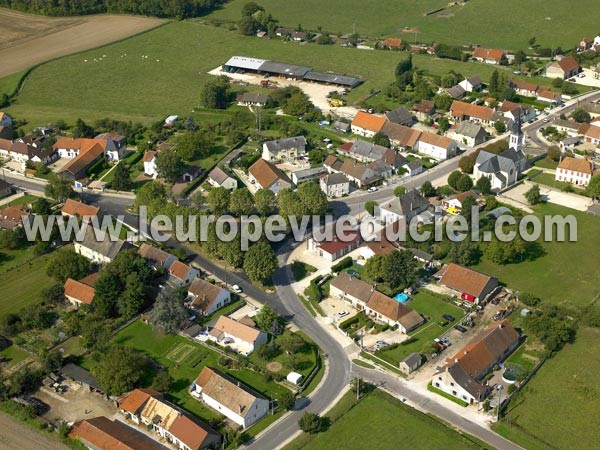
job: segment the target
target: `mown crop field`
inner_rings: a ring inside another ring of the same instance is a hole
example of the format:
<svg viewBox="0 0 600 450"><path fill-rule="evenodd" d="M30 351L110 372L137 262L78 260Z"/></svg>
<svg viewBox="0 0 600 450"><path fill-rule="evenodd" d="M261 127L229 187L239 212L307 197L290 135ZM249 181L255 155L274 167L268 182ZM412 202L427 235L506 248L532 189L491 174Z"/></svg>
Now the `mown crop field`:
<svg viewBox="0 0 600 450"><path fill-rule="evenodd" d="M348 34L354 32L374 38L382 36L399 36L409 41L436 42L459 45L470 45L475 44L515 50L528 48L528 39L535 35L539 44L546 47L574 48L582 37L598 33L598 18L592 13L598 6L597 0L580 0L575 4L558 0L506 0L502 2L491 0L470 0L461 5L448 7L449 2L442 0L332 0L325 2L317 0L301 0L282 2L278 0L263 0L258 2L283 25L296 28L300 23L303 28L316 30L320 27L332 33ZM221 9L212 13L210 17L227 20L239 20L241 9L247 0L232 0Z"/></svg>
<svg viewBox="0 0 600 450"><path fill-rule="evenodd" d="M509 404L507 417L508 421L501 422L494 430L529 450L546 449L554 449L597 448L600 437L600 429L592 424L600 406L600 390L597 383L597 375L600 371L600 359L595 356L600 352L600 329L580 328L574 343L568 345L552 358L548 360L523 390Z"/></svg>

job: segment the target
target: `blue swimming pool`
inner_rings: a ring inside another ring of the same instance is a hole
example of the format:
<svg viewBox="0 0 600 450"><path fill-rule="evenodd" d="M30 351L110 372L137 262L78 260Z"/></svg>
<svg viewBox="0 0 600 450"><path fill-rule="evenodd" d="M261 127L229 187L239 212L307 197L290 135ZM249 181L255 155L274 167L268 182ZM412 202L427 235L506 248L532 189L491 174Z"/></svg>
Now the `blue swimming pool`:
<svg viewBox="0 0 600 450"><path fill-rule="evenodd" d="M409 300L409 296L407 294L403 293L398 293L394 298L395 300L401 303L405 303Z"/></svg>

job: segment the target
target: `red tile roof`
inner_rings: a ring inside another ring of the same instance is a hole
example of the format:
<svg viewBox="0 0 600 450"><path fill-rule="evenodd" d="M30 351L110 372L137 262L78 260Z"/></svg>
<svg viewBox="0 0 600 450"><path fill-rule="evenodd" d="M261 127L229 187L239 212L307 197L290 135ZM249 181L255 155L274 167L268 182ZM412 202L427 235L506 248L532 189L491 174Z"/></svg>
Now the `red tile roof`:
<svg viewBox="0 0 600 450"><path fill-rule="evenodd" d="M150 438L138 431L118 421L112 421L105 417L101 416L96 418L88 419L75 423L69 435L73 439L79 439L88 445L100 450L160 450L165 448Z"/></svg>
<svg viewBox="0 0 600 450"><path fill-rule="evenodd" d="M71 298L85 304L91 305L93 301L95 293L95 289L92 287L79 281L68 278L64 285L64 292L65 296Z"/></svg>
<svg viewBox="0 0 600 450"><path fill-rule="evenodd" d="M376 133L380 131L387 120L386 117L369 114L363 111L359 111L354 118L352 122L352 126L358 127L367 130L372 131Z"/></svg>
<svg viewBox="0 0 600 450"><path fill-rule="evenodd" d="M345 234L344 240L336 239L332 241L321 242L319 245L320 249L330 254L336 254L341 250L351 246L355 244L361 237L359 232L355 231L347 232Z"/></svg>
<svg viewBox="0 0 600 450"><path fill-rule="evenodd" d="M454 100L451 106L450 110L453 116L461 118L466 116L490 121L493 117L494 111L488 107L477 105L467 103L456 100Z"/></svg>
<svg viewBox="0 0 600 450"><path fill-rule="evenodd" d="M498 49L490 49L479 47L472 52L472 57L475 58L495 60L496 62L500 62L505 51Z"/></svg>
<svg viewBox="0 0 600 450"><path fill-rule="evenodd" d="M398 48L401 46L402 40L399 38L386 38L383 42L382 40L382 45L386 47L391 47Z"/></svg>
<svg viewBox="0 0 600 450"><path fill-rule="evenodd" d="M254 178L261 188L267 189L275 183L278 179L291 185L292 184L289 178L278 168L276 166L261 158L250 167L248 171Z"/></svg>
<svg viewBox="0 0 600 450"><path fill-rule="evenodd" d="M575 158L571 157L566 157L558 164L557 169L560 169L592 175L594 170L593 169L593 163L586 159Z"/></svg>
<svg viewBox="0 0 600 450"><path fill-rule="evenodd" d="M182 262L178 260L175 260L169 267L169 273L173 276L181 280L184 280L190 269L190 266L189 266Z"/></svg>
<svg viewBox="0 0 600 450"><path fill-rule="evenodd" d="M441 284L457 291L471 295L477 298L480 298L489 281L493 279L492 277L453 263L447 267L440 281Z"/></svg>
<svg viewBox="0 0 600 450"><path fill-rule="evenodd" d="M75 200L71 199L67 199L62 208L61 211L64 214L77 216L81 218L87 218L96 216L99 212L99 208L79 202Z"/></svg>

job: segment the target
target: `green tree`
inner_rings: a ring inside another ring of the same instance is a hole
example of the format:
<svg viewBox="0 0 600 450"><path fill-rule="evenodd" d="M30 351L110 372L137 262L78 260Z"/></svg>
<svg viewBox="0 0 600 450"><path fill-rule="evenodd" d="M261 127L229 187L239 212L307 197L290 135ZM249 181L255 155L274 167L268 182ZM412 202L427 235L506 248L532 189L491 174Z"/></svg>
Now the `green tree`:
<svg viewBox="0 0 600 450"><path fill-rule="evenodd" d="M496 131L498 134L502 134L506 132L506 125L503 121L499 120L498 120L494 123L494 127Z"/></svg>
<svg viewBox="0 0 600 450"><path fill-rule="evenodd" d="M155 181L153 181L143 185L137 192L134 204L135 209L139 211L140 207L144 206L148 208L148 213L150 217L154 216L160 213L160 212L166 203L167 193L164 185Z"/></svg>
<svg viewBox="0 0 600 450"><path fill-rule="evenodd" d="M587 187L587 192L589 196L596 200L600 198L600 175L596 175L592 176Z"/></svg>
<svg viewBox="0 0 600 450"><path fill-rule="evenodd" d="M204 206L205 202L205 197L202 191L198 189L193 192L189 197L189 199L191 203L195 208L200 209Z"/></svg>
<svg viewBox="0 0 600 450"><path fill-rule="evenodd" d="M301 430L306 433L313 434L319 433L322 430L324 423L323 419L318 415L313 413L305 412L301 417L298 422L298 424Z"/></svg>
<svg viewBox="0 0 600 450"><path fill-rule="evenodd" d="M399 88L404 89L412 83L413 73L412 54L409 54L408 58L405 59L399 62L396 68L395 72L396 84Z"/></svg>
<svg viewBox="0 0 600 450"><path fill-rule="evenodd" d="M250 247L246 254L244 261L244 270L252 281L257 282L263 282L270 278L278 267L278 261L274 251L268 243L260 241Z"/></svg>
<svg viewBox="0 0 600 450"><path fill-rule="evenodd" d="M156 157L156 169L159 176L172 183L178 180L182 174L184 167L184 163L178 154L174 151L161 151Z"/></svg>
<svg viewBox="0 0 600 450"><path fill-rule="evenodd" d="M483 194L489 194L491 191L491 184L490 180L486 177L482 177L477 180L475 187L476 189Z"/></svg>
<svg viewBox="0 0 600 450"><path fill-rule="evenodd" d="M525 52L522 50L517 50L519 51L515 52L513 63L517 65L519 65L526 61L527 60L527 56Z"/></svg>
<svg viewBox="0 0 600 450"><path fill-rule="evenodd" d="M52 210L50 202L45 198L39 198L37 201L32 204L32 212L36 214L46 216L50 214L51 214Z"/></svg>
<svg viewBox="0 0 600 450"><path fill-rule="evenodd" d="M294 409L296 400L295 395L291 392L287 391L282 394L278 400L278 404L284 409L288 411L290 411Z"/></svg>
<svg viewBox="0 0 600 450"><path fill-rule="evenodd" d="M72 188L72 182L63 176L52 173L48 176L46 187L45 185L44 191L45 195L58 201L59 202L63 202L67 199L75 196L75 193Z"/></svg>
<svg viewBox="0 0 600 450"><path fill-rule="evenodd" d="M315 181L310 181L299 184L296 193L299 200L303 205L306 212L311 215L324 215L327 211L328 200L326 195L320 188L319 184Z"/></svg>
<svg viewBox="0 0 600 450"><path fill-rule="evenodd" d="M479 260L481 255L481 252L478 245L469 241L468 238L460 242L453 242L450 247L450 251L448 253L448 258L453 262L461 265L468 266L476 264Z"/></svg>
<svg viewBox="0 0 600 450"><path fill-rule="evenodd" d="M304 340L301 337L294 333L287 331L278 338L278 342L280 346L286 353L291 354L295 354L304 348L305 344Z"/></svg>
<svg viewBox="0 0 600 450"><path fill-rule="evenodd" d="M391 147L390 141L388 137L383 133L381 132L377 132L373 137L373 143L384 147Z"/></svg>
<svg viewBox="0 0 600 450"><path fill-rule="evenodd" d="M230 196L229 203L229 210L234 216L239 217L243 215L249 215L253 213L255 209L254 200L252 195L247 188L241 188L233 191Z"/></svg>
<svg viewBox="0 0 600 450"><path fill-rule="evenodd" d="M488 85L488 89L491 94L496 94L498 93L500 89L499 78L499 74L498 70L494 70L491 75L490 78Z"/></svg>
<svg viewBox="0 0 600 450"><path fill-rule="evenodd" d="M192 160L209 155L211 143L209 137L211 136L205 131L185 131L176 137L176 143L175 150L181 159L186 160Z"/></svg>
<svg viewBox="0 0 600 450"><path fill-rule="evenodd" d="M118 313L117 308L123 287L118 275L111 270L104 268L101 272L95 285L95 292L93 306L95 312L101 317L106 318L115 317Z"/></svg>
<svg viewBox="0 0 600 450"><path fill-rule="evenodd" d="M579 107L576 107L571 116L576 122L581 123L588 123L591 121L591 117L589 113L583 109Z"/></svg>
<svg viewBox="0 0 600 450"><path fill-rule="evenodd" d="M205 84L201 94L201 102L204 107L212 109L225 109L229 102L229 95L230 84L228 78L224 75L219 77L211 77ZM252 21L254 20L250 18L245 18L241 20ZM251 34L255 34L255 30L251 33Z"/></svg>
<svg viewBox="0 0 600 450"><path fill-rule="evenodd" d="M445 93L437 94L434 98L434 104L437 110L448 111L449 111L450 108L453 101L453 98L449 95Z"/></svg>
<svg viewBox="0 0 600 450"><path fill-rule="evenodd" d="M420 190L421 194L426 197L432 197L436 195L437 193L435 188L430 181L426 181L421 185Z"/></svg>
<svg viewBox="0 0 600 450"><path fill-rule="evenodd" d="M143 308L145 301L145 290L143 282L136 273L129 273L126 278L125 288L118 300L117 306L119 314L125 318L129 318L140 312Z"/></svg>
<svg viewBox="0 0 600 450"><path fill-rule="evenodd" d="M154 377L152 383L152 387L157 391L163 393L169 392L174 381L173 377L169 373L166 368L158 371Z"/></svg>
<svg viewBox="0 0 600 450"><path fill-rule="evenodd" d="M448 185L453 188L453 189L458 190L458 183L462 176L461 172L457 170L456 170L452 172L451 172L448 177Z"/></svg>
<svg viewBox="0 0 600 450"><path fill-rule="evenodd" d="M106 351L101 354L97 363L93 365L92 372L96 377L100 385L104 387L106 395L120 395L133 389L138 383L143 372L144 362L143 356L130 347L115 344L111 344Z"/></svg>
<svg viewBox="0 0 600 450"><path fill-rule="evenodd" d="M257 212L263 217L270 215L275 209L277 204L277 200L274 192L268 189L259 189L254 195L254 200Z"/></svg>
<svg viewBox="0 0 600 450"><path fill-rule="evenodd" d="M295 92L287 101L283 109L284 113L294 116L299 116L303 115L307 113L314 108L314 106L303 92Z"/></svg>
<svg viewBox="0 0 600 450"><path fill-rule="evenodd" d="M65 248L58 251L50 261L46 269L47 275L62 283L66 281L67 278L71 278L77 280L81 279L89 274L90 266L89 261L84 257L71 248Z"/></svg>
<svg viewBox="0 0 600 450"><path fill-rule="evenodd" d="M153 307L148 314L150 324L161 329L167 333L175 333L179 331L190 315L184 305L184 301L186 293L183 291L174 289L167 286L162 289L157 298Z"/></svg>
<svg viewBox="0 0 600 450"><path fill-rule="evenodd" d="M230 203L230 191L222 187L218 187L210 190L206 198L208 207L214 214L219 215L225 214L228 210Z"/></svg>
<svg viewBox="0 0 600 450"><path fill-rule="evenodd" d="M253 16L256 12L261 11L265 12L264 8L255 2L249 2L245 4L244 5L241 12L242 17Z"/></svg>
<svg viewBox="0 0 600 450"><path fill-rule="evenodd" d="M121 191L129 191L133 187L133 183L131 179L130 170L128 166L124 162L120 162L114 169L114 176L111 182L111 186L114 190Z"/></svg>
<svg viewBox="0 0 600 450"><path fill-rule="evenodd" d="M548 147L548 152L547 154L548 158L552 160L557 162L559 161L562 154L561 151L558 146L554 145Z"/></svg>
<svg viewBox="0 0 600 450"><path fill-rule="evenodd" d="M53 285L48 288L43 289L41 293L41 297L45 303L52 304L56 305L62 303L64 299L64 288L62 283L58 283Z"/></svg>
<svg viewBox="0 0 600 450"><path fill-rule="evenodd" d="M301 202L297 192L290 189L282 189L277 196L277 203L280 215L287 219L292 216L296 216L299 217L303 215L308 213L304 206L304 202Z"/></svg>
<svg viewBox="0 0 600 450"><path fill-rule="evenodd" d="M273 308L269 304L265 304L259 311L254 318L257 325L264 331L268 332L272 329L275 322L279 321L279 316Z"/></svg>
<svg viewBox="0 0 600 450"><path fill-rule="evenodd" d="M469 190L473 187L473 182L471 178L468 174L462 174L459 178L456 183L456 189L462 192L465 192Z"/></svg>
<svg viewBox="0 0 600 450"><path fill-rule="evenodd" d="M438 120L438 129L443 133L444 133L450 128L450 124L449 120L445 115Z"/></svg>
<svg viewBox="0 0 600 450"><path fill-rule="evenodd" d="M316 40L316 43L319 45L332 45L334 42L330 35L326 33L322 33Z"/></svg>
<svg viewBox="0 0 600 450"><path fill-rule="evenodd" d="M535 184L525 193L525 198L526 198L530 205L534 205L538 204L541 200L541 195L539 185Z"/></svg>
<svg viewBox="0 0 600 450"><path fill-rule="evenodd" d="M383 281L384 272L385 258L383 255L374 255L365 262L362 273L368 279L375 282Z"/></svg>
<svg viewBox="0 0 600 450"><path fill-rule="evenodd" d="M418 279L418 268L417 263L413 256L412 252L406 250L401 251L394 251L385 256L383 267L384 279L393 289L410 287L416 283Z"/></svg>
<svg viewBox="0 0 600 450"><path fill-rule="evenodd" d="M373 200L370 200L366 202L364 207L366 211L367 211L369 215L374 216L375 214L375 210L378 206L378 204L377 202Z"/></svg>
<svg viewBox="0 0 600 450"><path fill-rule="evenodd" d="M400 185L395 187L393 193L394 196L397 197L404 195L406 193L406 189L405 187Z"/></svg>

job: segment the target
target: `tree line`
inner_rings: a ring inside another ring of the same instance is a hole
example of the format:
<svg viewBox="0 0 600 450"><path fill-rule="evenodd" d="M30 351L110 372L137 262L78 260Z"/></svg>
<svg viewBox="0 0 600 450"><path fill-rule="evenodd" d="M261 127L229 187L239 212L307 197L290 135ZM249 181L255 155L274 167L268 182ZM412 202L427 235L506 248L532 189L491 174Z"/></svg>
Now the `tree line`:
<svg viewBox="0 0 600 450"><path fill-rule="evenodd" d="M0 0L0 6L25 12L41 14L51 16L68 16L105 13L121 13L182 19L202 16L212 11L223 4L223 0L146 0L142 2L131 0L63 0L59 2L55 0Z"/></svg>

